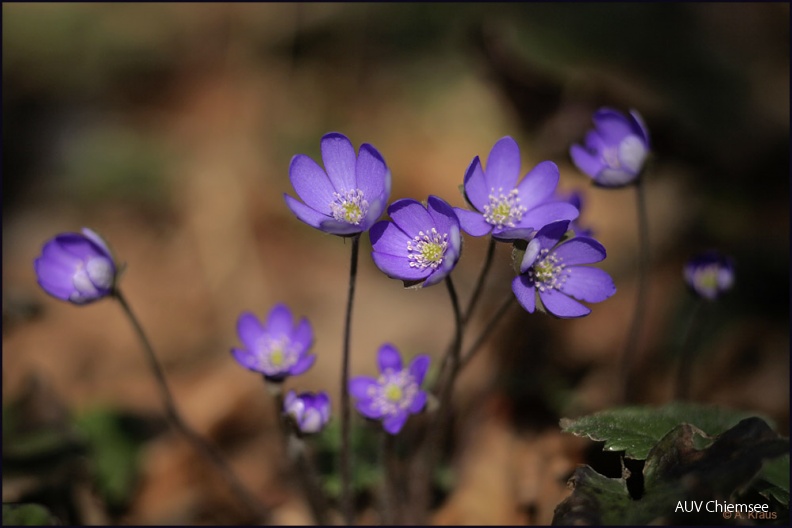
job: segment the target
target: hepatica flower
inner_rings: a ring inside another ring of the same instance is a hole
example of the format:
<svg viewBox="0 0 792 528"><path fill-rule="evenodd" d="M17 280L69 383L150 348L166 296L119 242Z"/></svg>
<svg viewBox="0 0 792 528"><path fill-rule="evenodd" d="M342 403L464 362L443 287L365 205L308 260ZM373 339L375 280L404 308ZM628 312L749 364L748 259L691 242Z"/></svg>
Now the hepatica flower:
<svg viewBox="0 0 792 528"><path fill-rule="evenodd" d="M349 139L340 133L328 133L321 139L321 152L324 170L307 155L299 154L293 157L289 169L289 176L295 191L304 204L284 193L287 206L301 221L324 232L341 236L350 236L368 230L383 213L390 194L391 176L383 158L373 146L363 143L357 155Z"/></svg>
<svg viewBox="0 0 792 528"><path fill-rule="evenodd" d="M512 288L519 302L528 312L533 313L536 308L537 297L548 312L560 318L575 318L587 315L592 311L577 300L594 303L604 301L616 292L615 286L610 276L602 270L584 265L601 261L607 256L604 247L594 239L586 237L574 237L559 243L567 230L569 222L564 221L550 224L539 231L536 237L529 242L520 267L520 274L513 280Z"/></svg>
<svg viewBox="0 0 792 528"><path fill-rule="evenodd" d="M609 108L602 108L595 113L593 117L595 128L587 133L584 146L574 144L570 149L570 154L575 165L583 172L592 177L596 185L606 187L619 187L627 185L634 181L641 173L650 148L649 133L639 113L633 109L628 116Z"/></svg>
<svg viewBox="0 0 792 528"><path fill-rule="evenodd" d="M81 233L63 233L46 242L39 257L33 262L39 285L51 296L79 305L87 304L112 294L117 273L117 269L111 252L105 241L96 232L84 227Z"/></svg>
<svg viewBox="0 0 792 528"><path fill-rule="evenodd" d="M423 287L438 283L449 274L460 257L461 249L460 227L458 219L450 205L438 197L429 196L426 207L416 200L408 199L397 200L388 207L388 213L392 221L380 221L371 228L370 235L373 249L372 256L375 263L387 276L407 282L421 282Z"/></svg>
<svg viewBox="0 0 792 528"><path fill-rule="evenodd" d="M430 358L426 355L416 355L407 368L403 368L402 360L398 350L392 344L383 344L378 351L378 362L380 373L378 378L363 376L353 378L349 383L349 393L357 399L357 408L364 417L376 420L382 420L384 429L394 436L401 430L409 415L419 413L426 405L427 395L420 387L429 366Z"/></svg>
<svg viewBox="0 0 792 528"><path fill-rule="evenodd" d="M288 307L283 304L278 304L270 312L266 322L263 326L253 313L246 312L240 315L237 322L237 333L245 348L233 348L232 353L237 362L246 368L263 374L268 381L279 382L287 377L302 374L312 366L315 360L315 355L307 353L313 343L313 330L308 320L304 318L296 325L294 325L292 314Z"/></svg>
<svg viewBox="0 0 792 528"><path fill-rule="evenodd" d="M553 195L559 180L559 168L550 161L541 162L518 183L521 165L519 148L515 140L508 136L498 140L488 155L486 172L482 166L478 156L473 159L464 177L464 192L466 200L475 210L471 211L454 207L463 230L472 236L483 236L491 233L494 238L504 240L528 238L546 224L561 220L572 220L580 214L570 203L554 200Z"/></svg>
<svg viewBox="0 0 792 528"><path fill-rule="evenodd" d="M330 400L326 392L313 393L305 392L298 395L295 391L290 390L284 398L283 413L291 419L301 434L311 434L316 433L322 430L329 420L330 416Z"/></svg>
<svg viewBox="0 0 792 528"><path fill-rule="evenodd" d="M684 278L691 290L697 295L708 300L715 300L732 287L734 280L734 265L732 259L716 251L709 251L692 257L684 266Z"/></svg>

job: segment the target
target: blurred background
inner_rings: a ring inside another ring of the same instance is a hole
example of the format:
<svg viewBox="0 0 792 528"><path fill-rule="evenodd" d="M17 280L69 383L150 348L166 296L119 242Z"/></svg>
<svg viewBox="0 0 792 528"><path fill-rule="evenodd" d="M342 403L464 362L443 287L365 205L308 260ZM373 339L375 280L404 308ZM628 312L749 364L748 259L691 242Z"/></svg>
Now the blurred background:
<svg viewBox="0 0 792 528"><path fill-rule="evenodd" d="M556 505L569 494L565 481L579 462L619 474L619 458L598 456L599 446L558 432L558 420L618 405L618 364L634 308L638 244L633 190L598 190L569 162L568 147L582 138L597 107L637 108L650 128L655 163L646 178L651 254L646 322L633 363L638 405L670 402L682 335L694 301L682 282L682 264L695 252L714 247L736 258L736 284L729 296L706 306L692 334L692 400L762 413L789 435L789 5L784 3L672 4L101 4L3 3L3 378L3 502L39 502L63 524L240 524L251 520L204 461L164 422L161 401L135 336L118 306L107 300L80 309L49 297L37 286L32 264L47 238L88 225L103 235L126 266L121 285L164 363L178 405L189 423L222 449L242 478L273 513L274 524L300 524L311 520L282 458L272 402L259 377L233 363L236 318L245 309L262 317L279 301L314 323L318 361L306 375L286 381L287 388L328 391L337 402L349 243L301 224L284 205L283 193L294 194L288 178L288 161L299 152L318 160L320 137L329 130L343 132L356 146L369 141L382 153L394 176L391 200L439 195L457 207L465 205L458 188L473 156L485 157L496 140L510 134L520 144L524 172L546 158L560 165L562 192L581 191L584 203L580 220L609 251L602 267L614 277L618 293L581 320L558 320L513 309L457 383L455 433L433 519L436 524L548 524ZM364 235L353 329L352 374L375 374L377 347L390 340L408 357L423 352L439 359L451 336L453 319L444 287L411 292L376 270ZM474 336L511 288L510 247L499 245L490 279L468 335ZM487 243L467 236L454 279L464 302L470 295ZM358 499L361 522L378 522L371 494L363 484Z"/></svg>

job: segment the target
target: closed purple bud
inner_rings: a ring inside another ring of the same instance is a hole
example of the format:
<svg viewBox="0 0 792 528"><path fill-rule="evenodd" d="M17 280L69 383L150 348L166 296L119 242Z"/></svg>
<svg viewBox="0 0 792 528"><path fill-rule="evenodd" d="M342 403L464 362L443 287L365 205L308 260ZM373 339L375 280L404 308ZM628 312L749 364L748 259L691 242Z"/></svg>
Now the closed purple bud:
<svg viewBox="0 0 792 528"><path fill-rule="evenodd" d="M307 392L298 394L291 389L284 398L283 413L291 419L301 434L313 434L321 431L328 422L330 418L330 399L326 392L313 393Z"/></svg>
<svg viewBox="0 0 792 528"><path fill-rule="evenodd" d="M83 228L81 233L63 233L46 242L39 257L35 260L34 265L39 285L51 296L78 305L88 304L112 294L117 274L117 268L108 245L98 234L87 228Z"/></svg>
<svg viewBox="0 0 792 528"><path fill-rule="evenodd" d="M594 128L586 134L584 145L573 144L569 151L573 161L578 168L593 179L596 185L604 187L623 187L633 182L640 176L650 149L649 134L641 116L637 111L633 110L626 116L615 110L608 108L602 108L593 115Z"/></svg>

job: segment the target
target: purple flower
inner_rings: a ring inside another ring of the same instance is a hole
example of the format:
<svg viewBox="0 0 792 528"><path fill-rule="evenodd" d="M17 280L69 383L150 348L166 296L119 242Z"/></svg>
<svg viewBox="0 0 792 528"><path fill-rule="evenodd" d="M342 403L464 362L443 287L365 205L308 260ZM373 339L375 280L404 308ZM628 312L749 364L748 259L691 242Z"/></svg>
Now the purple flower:
<svg viewBox="0 0 792 528"><path fill-rule="evenodd" d="M341 236L350 236L368 230L383 213L390 194L391 176L384 160L378 151L368 143L361 145L358 156L348 137L338 133L328 133L321 139L321 150L325 171L307 155L299 154L292 158L289 169L289 174L293 187L303 203L286 194L284 196L288 207L301 221L324 232Z"/></svg>
<svg viewBox="0 0 792 528"><path fill-rule="evenodd" d="M596 185L606 187L619 187L627 185L634 181L641 173L650 148L649 133L638 111L631 110L628 117L610 108L602 108L593 115L595 129L588 132L585 138L585 147L575 144L570 149L570 154L575 165L583 172L593 178Z"/></svg>
<svg viewBox="0 0 792 528"><path fill-rule="evenodd" d="M438 283L449 274L460 257L461 249L461 242L459 221L452 208L443 199L429 195L426 207L416 200L404 199L392 203L387 209L392 221L380 221L372 227L370 234L373 248L372 256L377 267L390 277L410 283L422 282L423 287Z"/></svg>
<svg viewBox="0 0 792 528"><path fill-rule="evenodd" d="M594 239L586 237L574 237L559 243L566 233L569 221L554 223L544 227L528 245L520 269L521 274L513 279L512 288L519 302L528 312L533 313L536 307L536 294L547 312L561 318L573 318L588 315L591 310L573 299L589 302L601 302L613 295L616 290L611 277L605 272L599 269L580 265L600 262L607 256L604 247Z"/></svg>
<svg viewBox="0 0 792 528"><path fill-rule="evenodd" d="M292 419L299 432L303 434L309 434L316 433L322 430L329 420L330 416L330 400L326 392L323 391L316 394L305 392L298 395L291 389L284 398L283 413Z"/></svg>
<svg viewBox="0 0 792 528"><path fill-rule="evenodd" d="M688 260L684 267L684 277L687 284L695 294L708 300L715 300L722 294L731 289L734 281L734 264L732 259L716 251L708 251L697 255Z"/></svg>
<svg viewBox="0 0 792 528"><path fill-rule="evenodd" d="M51 296L79 305L87 304L112 294L117 273L117 269L111 252L105 241L96 232L84 227L81 233L63 233L46 242L42 249L42 255L35 260L34 265L39 285Z"/></svg>
<svg viewBox="0 0 792 528"><path fill-rule="evenodd" d="M526 174L522 181L518 184L521 165L519 147L513 138L506 136L495 144L489 154L485 173L478 156L473 159L464 177L464 197L476 211L454 208L463 230L472 236L483 236L491 233L494 238L504 240L527 238L549 223L561 220L572 220L578 216L578 210L568 203L552 200L559 178L558 166L549 161L542 162Z"/></svg>
<svg viewBox="0 0 792 528"><path fill-rule="evenodd" d="M241 314L237 322L237 333L245 348L233 348L232 353L237 362L246 368L263 374L268 381L279 382L287 377L301 374L307 371L314 363L316 356L307 353L313 343L313 330L308 320L304 318L295 327L291 311L285 304L278 304L270 311L265 325L261 324L254 314L247 312Z"/></svg>
<svg viewBox="0 0 792 528"><path fill-rule="evenodd" d="M426 355L416 355L407 369L403 368L399 352L392 344L383 344L378 351L378 361L380 376L376 378L361 376L353 378L349 383L349 393L357 399L357 410L367 418L383 421L384 429L394 436L401 430L409 415L418 413L425 407L427 395L420 387L430 363L430 358Z"/></svg>

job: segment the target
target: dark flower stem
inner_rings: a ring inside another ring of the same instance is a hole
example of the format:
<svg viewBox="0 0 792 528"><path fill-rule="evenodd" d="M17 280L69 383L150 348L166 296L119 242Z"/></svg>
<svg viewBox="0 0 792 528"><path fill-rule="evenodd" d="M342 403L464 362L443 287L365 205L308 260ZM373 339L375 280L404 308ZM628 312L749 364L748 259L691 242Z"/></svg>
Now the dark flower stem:
<svg viewBox="0 0 792 528"><path fill-rule="evenodd" d="M646 304L647 285L647 270L649 259L648 222L643 179L643 174L636 181L635 185L638 225L639 250L637 271L638 283L636 297L636 303L630 328L621 360L622 399L625 404L631 403L634 397L631 372L643 323Z"/></svg>
<svg viewBox="0 0 792 528"><path fill-rule="evenodd" d="M394 449L395 437L383 430L381 434L380 455L380 464L383 469L382 496L382 502L381 525L388 525L399 524L396 509L396 498L397 494L396 490L394 460Z"/></svg>
<svg viewBox="0 0 792 528"><path fill-rule="evenodd" d="M232 490L234 495L251 511L262 524L266 524L269 519L269 513L240 480L217 449L205 440L184 421L177 409L171 392L168 386L163 369L157 358L153 348L140 323L120 290L115 288L112 296L119 302L123 310L130 321L143 346L147 360L156 380L169 419L174 427L179 430L196 450L213 464L218 471L224 478Z"/></svg>
<svg viewBox="0 0 792 528"><path fill-rule="evenodd" d="M457 293L450 276L447 276L445 281L453 309L455 324L454 340L448 352L448 375L443 379L438 379L439 403L435 413L435 419L431 422L419 457L411 503L414 509L413 513L419 517L412 521L420 524L425 521L421 516L425 515L428 508L429 497L432 491L432 486L435 468L437 464L445 434L450 427L451 412L450 406L454 383L460 368L461 360L461 349L464 326L464 322Z"/></svg>
<svg viewBox="0 0 792 528"><path fill-rule="evenodd" d="M467 306L462 315L462 327L469 321L478 301L492 264L494 254L497 243L495 239L490 237L489 243L485 259L475 285ZM447 349L438 372L438 387L444 386L448 374L447 369L452 355L452 351L457 338L455 335ZM459 338L460 345L461 347L461 338Z"/></svg>
<svg viewBox="0 0 792 528"><path fill-rule="evenodd" d="M480 348L495 328L498 323L511 306L515 304L517 298L513 295L509 295L493 314L490 319L486 322L483 330L466 352L461 358L459 367L460 371L471 359Z"/></svg>
<svg viewBox="0 0 792 528"><path fill-rule="evenodd" d="M681 344L676 381L676 400L681 401L688 401L690 392L690 378L692 363L692 352L688 350L692 328L699 317L703 301L699 297L693 307L689 316L684 332Z"/></svg>
<svg viewBox="0 0 792 528"><path fill-rule="evenodd" d="M493 237L490 237L486 256L472 294L468 303L468 305L462 316L463 324L470 320L472 313L476 306L492 263L495 249L497 242Z"/></svg>
<svg viewBox="0 0 792 528"><path fill-rule="evenodd" d="M319 483L316 469L311 462L305 452L303 440L297 437L288 425L283 416L283 405L284 399L282 391L279 387L273 398L275 405L276 419L282 434L284 449L290 461L317 525L322 526L329 524L328 509L328 502Z"/></svg>
<svg viewBox="0 0 792 528"><path fill-rule="evenodd" d="M352 525L354 520L351 485L350 446L350 396L348 390L352 312L357 272L360 234L356 234L352 239L349 284L344 333L341 380L341 450L340 455L342 494L342 510L346 525Z"/></svg>

